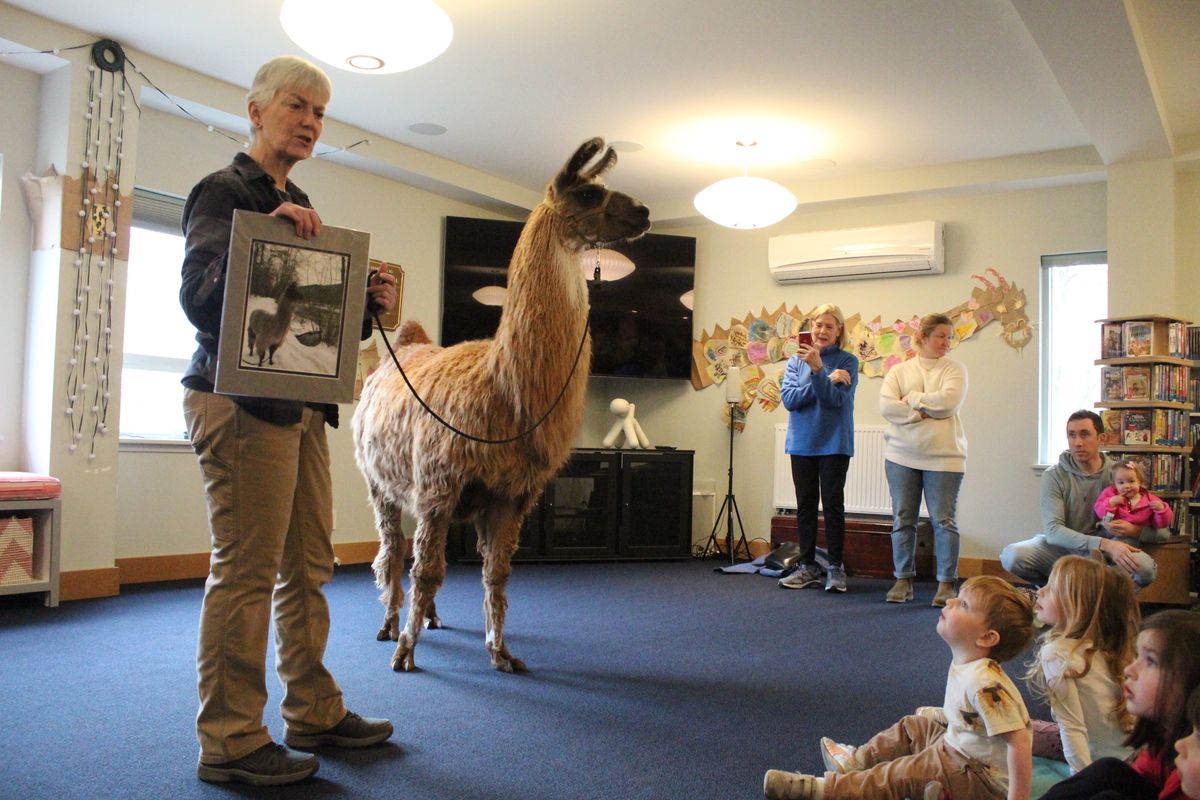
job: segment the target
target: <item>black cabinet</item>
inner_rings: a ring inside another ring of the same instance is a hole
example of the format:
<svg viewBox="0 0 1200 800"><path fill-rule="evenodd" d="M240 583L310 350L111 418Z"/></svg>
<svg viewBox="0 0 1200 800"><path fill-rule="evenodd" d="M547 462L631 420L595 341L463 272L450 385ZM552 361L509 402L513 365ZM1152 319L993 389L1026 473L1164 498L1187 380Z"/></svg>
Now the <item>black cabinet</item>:
<svg viewBox="0 0 1200 800"><path fill-rule="evenodd" d="M645 450L576 449L558 475L552 480L522 527L520 545L513 561L550 560L645 559L686 558L690 555L693 451L671 450ZM479 561L473 525L454 525L447 539L448 557L466 561Z"/></svg>

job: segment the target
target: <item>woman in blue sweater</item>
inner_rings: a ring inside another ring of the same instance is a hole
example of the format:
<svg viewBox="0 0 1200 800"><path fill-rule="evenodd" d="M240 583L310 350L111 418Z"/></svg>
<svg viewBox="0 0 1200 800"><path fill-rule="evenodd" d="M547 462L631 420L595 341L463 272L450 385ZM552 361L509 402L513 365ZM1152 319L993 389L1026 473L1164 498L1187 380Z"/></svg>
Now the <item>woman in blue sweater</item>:
<svg viewBox="0 0 1200 800"><path fill-rule="evenodd" d="M843 349L846 339L844 317L837 305L823 304L811 313L812 346L802 345L797 353L789 359L781 387L782 403L790 413L785 451L791 456L792 473L797 499L797 524L800 552L796 571L778 582L782 588L797 589L818 585L823 575L815 559L818 500L823 506L829 565L825 586L826 591L846 592L845 573L842 562L845 527L844 485L854 445L853 408L858 376L858 359Z"/></svg>

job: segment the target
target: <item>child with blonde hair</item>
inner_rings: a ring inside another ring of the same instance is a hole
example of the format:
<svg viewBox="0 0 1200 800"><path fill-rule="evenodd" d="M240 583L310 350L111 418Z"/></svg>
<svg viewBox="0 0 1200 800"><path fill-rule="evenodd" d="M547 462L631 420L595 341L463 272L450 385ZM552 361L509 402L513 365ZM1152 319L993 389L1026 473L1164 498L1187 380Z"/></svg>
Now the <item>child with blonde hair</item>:
<svg viewBox="0 0 1200 800"><path fill-rule="evenodd" d="M1028 800L1032 773L1030 720L1021 695L999 664L1022 653L1033 637L1031 602L1025 595L997 576L977 576L963 583L957 597L950 597L937 622L937 631L953 653L940 720L924 713L906 716L859 748L821 739L822 755L828 771L822 776L770 770L764 776L764 795L771 800L890 800L945 796L978 800Z"/></svg>
<svg viewBox="0 0 1200 800"><path fill-rule="evenodd" d="M1169 505L1147 490L1147 479L1143 466L1135 461L1125 461L1113 466L1111 470L1112 485L1105 488L1099 496L1094 507L1096 515L1105 523L1114 519L1127 521L1140 527L1164 531L1173 524L1173 513Z"/></svg>
<svg viewBox="0 0 1200 800"><path fill-rule="evenodd" d="M1040 640L1039 650L1025 677L1034 693L1048 700L1057 726L1064 758L1074 774L1096 759L1107 756L1126 758L1132 751L1123 744L1134 723L1125 706L1120 680L1126 667L1134 660L1140 614L1130 579L1097 559L1066 555L1055 562L1046 585L1039 590L1034 613L1048 627ZM1036 734L1034 755L1042 755Z"/></svg>

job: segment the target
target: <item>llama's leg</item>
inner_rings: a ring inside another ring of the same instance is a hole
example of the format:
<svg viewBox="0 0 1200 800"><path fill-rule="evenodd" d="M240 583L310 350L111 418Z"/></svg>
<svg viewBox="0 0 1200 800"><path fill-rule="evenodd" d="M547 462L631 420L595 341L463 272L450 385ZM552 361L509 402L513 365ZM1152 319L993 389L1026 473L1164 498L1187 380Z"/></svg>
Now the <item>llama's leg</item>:
<svg viewBox="0 0 1200 800"><path fill-rule="evenodd" d="M525 503L516 508L507 505L488 511L485 521L479 525L479 549L483 559L482 581L484 587L485 645L494 668L504 672L525 672L525 663L511 655L504 643L503 632L507 608L506 587L511 571L511 559L517 548L521 524L525 515Z"/></svg>
<svg viewBox="0 0 1200 800"><path fill-rule="evenodd" d="M249 346L248 356L253 356L255 348L255 332L252 327L247 330L248 340L248 348Z"/></svg>
<svg viewBox="0 0 1200 800"><path fill-rule="evenodd" d="M385 609L384 621L376 636L378 641L397 640L399 633L399 610L403 605L403 588L401 582L404 566L405 544L401 527L401 515L399 507L386 498L373 482L368 481L370 498L375 512L375 521L380 540L380 547L373 564L377 587L380 591L380 601Z"/></svg>
<svg viewBox="0 0 1200 800"><path fill-rule="evenodd" d="M410 574L410 603L405 627L397 639L397 646L391 662L392 669L396 671L412 671L416 669L413 653L421 631L423 622L433 611L433 600L444 579L446 570L445 545L450 515L427 512L418 517L417 527L413 539L414 559Z"/></svg>
<svg viewBox="0 0 1200 800"><path fill-rule="evenodd" d="M269 347L268 363L272 365L274 364L273 359L274 354L278 348L279 344L276 344ZM260 363L261 365L261 358Z"/></svg>

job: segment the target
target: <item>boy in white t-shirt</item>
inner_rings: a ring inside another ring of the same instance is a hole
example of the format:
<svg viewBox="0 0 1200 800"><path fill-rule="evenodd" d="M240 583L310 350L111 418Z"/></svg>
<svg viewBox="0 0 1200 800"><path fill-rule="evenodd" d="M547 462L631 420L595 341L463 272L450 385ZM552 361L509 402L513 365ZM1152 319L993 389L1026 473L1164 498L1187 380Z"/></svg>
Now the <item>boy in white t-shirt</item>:
<svg viewBox="0 0 1200 800"><path fill-rule="evenodd" d="M906 798L979 798L985 800L1028 800L1032 771L1030 719L1020 694L999 664L1024 652L1033 635L1031 603L1027 596L996 576L978 576L963 584L957 598L950 599L939 617L936 630L953 652L943 707L907 716L857 749L822 738L821 749L828 770L823 777L769 769L764 778L764 795L772 800L836 800L858 798L865 800L902 800Z"/></svg>

